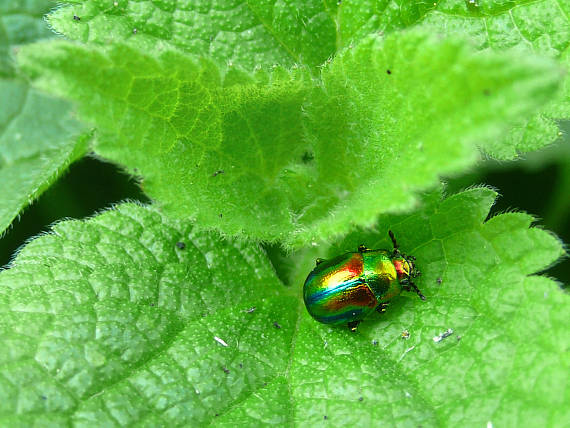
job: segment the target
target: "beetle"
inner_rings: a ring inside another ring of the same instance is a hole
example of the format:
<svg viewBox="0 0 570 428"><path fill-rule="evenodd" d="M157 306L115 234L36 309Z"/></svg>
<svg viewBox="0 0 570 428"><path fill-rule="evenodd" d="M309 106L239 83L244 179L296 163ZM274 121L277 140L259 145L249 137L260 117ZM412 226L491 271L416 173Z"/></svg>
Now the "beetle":
<svg viewBox="0 0 570 428"><path fill-rule="evenodd" d="M304 301L308 312L317 321L328 324L347 324L350 330L355 331L361 320L376 310L381 313L385 311L389 301L403 291L413 291L424 301L424 296L412 280L421 274L415 265L415 257L402 254L391 229L389 235L393 244L393 250L377 249L369 249L364 245L360 245L357 252L348 252L328 260L316 259L316 266L309 274L304 284L303 291Z"/></svg>

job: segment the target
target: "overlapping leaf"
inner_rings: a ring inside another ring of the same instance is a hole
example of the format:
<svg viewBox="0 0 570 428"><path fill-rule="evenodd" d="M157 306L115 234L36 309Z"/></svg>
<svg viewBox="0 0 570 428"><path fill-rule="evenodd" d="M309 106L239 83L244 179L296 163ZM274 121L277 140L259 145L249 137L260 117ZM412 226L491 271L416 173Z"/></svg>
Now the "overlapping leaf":
<svg viewBox="0 0 570 428"><path fill-rule="evenodd" d="M217 0L205 2L180 1L174 2L166 1L120 0L114 2L105 0L90 0L86 1L73 1L72 5L61 8L50 15L49 22L58 31L73 39L93 43L128 41L134 45L148 47L174 46L187 52L212 58L222 64L236 64L250 71L259 66L306 64L313 66L321 65L336 49L336 26L331 16L336 11L336 2L314 0L281 2L269 1Z"/></svg>
<svg viewBox="0 0 570 428"><path fill-rule="evenodd" d="M112 8L106 0L83 0L62 8L50 16L50 22L56 29L72 39L101 43L122 40L144 47L171 44L188 52L208 56L224 64L232 63L250 70L255 66L268 66L276 63L289 66L297 62L316 66L342 48L375 32L387 33L417 25L448 36L468 37L481 49L491 49L501 52L507 49L515 49L520 52L534 52L556 58L567 68L570 42L570 6L558 0L493 2L455 0L442 2L369 0L334 2L327 1L255 2L236 0L229 2L210 2L206 4L149 2L137 0L115 2ZM504 138L483 142L482 147L494 157L505 159L516 157L520 153L536 150L554 141L560 135L556 120L570 117L570 93L567 88L565 93L551 100L550 105L529 119L515 121L511 131ZM82 16L81 22L74 20L74 16Z"/></svg>
<svg viewBox="0 0 570 428"><path fill-rule="evenodd" d="M126 45L99 48L60 43L42 44L21 50L20 65L40 87L77 101L81 118L96 125L101 132L95 151L144 176L144 189L169 212L183 218L193 218L202 227L219 229L223 232L298 245L344 233L355 224L371 224L377 214L412 206L415 191L435 184L439 174L459 171L475 162L477 144L499 137L505 122L533 111L555 93L561 72L546 60L472 53L461 41L441 41L424 33L408 32L384 39L370 38L339 56L322 71L321 80L313 80L301 69L288 73L278 68L269 76L260 71L254 79L232 72L223 77L210 62L192 60L177 51L163 51L158 59Z"/></svg>
<svg viewBox="0 0 570 428"><path fill-rule="evenodd" d="M44 0L35 0L24 3L10 0L0 3L0 180L2 191L0 195L0 236L20 212L37 197L65 170L68 165L85 151L85 139L77 138L83 127L71 117L71 108L69 104L46 96L31 88L22 80L17 78L14 70L11 50L16 46L47 37L51 34L45 25L42 16L53 4Z"/></svg>
<svg viewBox="0 0 570 428"><path fill-rule="evenodd" d="M536 150L549 144L559 137L559 130L556 120L570 118L570 81L568 74L570 63L570 7L568 3L555 0L544 0L539 2L522 1L502 3L474 2L470 7L468 2L456 1L438 5L437 11L426 16L421 26L434 30L444 28L448 34L464 35L468 33L480 49L490 49L500 52L507 50L519 52L534 52L557 59L566 70L566 75L560 77L564 82L564 92L552 99L547 106L531 117L518 121L505 137L482 145L484 149L494 157L502 159L510 159L521 153Z"/></svg>
<svg viewBox="0 0 570 428"><path fill-rule="evenodd" d="M262 251L250 245L195 231L187 222L175 222L149 208L128 204L87 221L62 222L53 229L55 233L35 239L22 250L11 269L0 273L0 342L0 421L5 425L48 423L85 425L255 425L275 423L296 426L411 423L424 425L503 424L552 425L568 419L568 388L564 380L569 366L564 353L570 342L564 322L568 298L553 281L541 276L528 276L553 262L563 253L559 242L547 232L529 226L533 219L526 214L508 213L483 223L495 194L487 189L475 189L440 201L437 194L425 199L425 208L411 216L382 217L377 232L352 234L328 253L353 249L356 242L388 247L387 227L394 229L403 250L413 253L424 274L419 284L428 299L424 303L411 293L395 300L386 313L362 322L359 333L318 324L309 317L296 294L313 261L297 266L294 291L280 285ZM451 327L454 334L438 343L432 338ZM405 329L410 338L401 338Z"/></svg>

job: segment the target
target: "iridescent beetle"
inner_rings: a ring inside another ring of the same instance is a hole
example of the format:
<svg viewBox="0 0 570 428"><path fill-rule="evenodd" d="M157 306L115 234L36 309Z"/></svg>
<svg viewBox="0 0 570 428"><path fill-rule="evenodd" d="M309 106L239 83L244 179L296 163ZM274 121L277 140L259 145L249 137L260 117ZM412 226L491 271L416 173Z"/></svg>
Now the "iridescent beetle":
<svg viewBox="0 0 570 428"><path fill-rule="evenodd" d="M374 311L384 312L388 302L403 291L414 291L424 301L425 297L412 280L420 275L414 264L415 258L401 253L393 233L388 231L394 247L392 251L380 249L373 250L360 245L357 252L349 252L329 260L317 259L316 266L306 279L303 292L305 305L310 315L320 322L330 324L346 324L354 332L361 320Z"/></svg>

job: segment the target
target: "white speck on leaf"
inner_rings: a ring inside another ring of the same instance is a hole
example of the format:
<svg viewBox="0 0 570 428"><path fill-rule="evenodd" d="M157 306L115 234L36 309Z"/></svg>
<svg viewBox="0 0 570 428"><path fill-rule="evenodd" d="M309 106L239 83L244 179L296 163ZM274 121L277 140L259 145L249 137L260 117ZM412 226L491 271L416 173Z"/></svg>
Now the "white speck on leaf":
<svg viewBox="0 0 570 428"><path fill-rule="evenodd" d="M453 334L453 329L449 328L444 332L438 335L433 337L433 341L437 343L441 342L444 339L448 337L452 334Z"/></svg>
<svg viewBox="0 0 570 428"><path fill-rule="evenodd" d="M220 344L225 347L228 347L228 344L222 339L216 336L214 336L214 340Z"/></svg>
<svg viewBox="0 0 570 428"><path fill-rule="evenodd" d="M400 357L398 361L401 361L408 352L412 351L415 347L415 345L405 350L404 352Z"/></svg>

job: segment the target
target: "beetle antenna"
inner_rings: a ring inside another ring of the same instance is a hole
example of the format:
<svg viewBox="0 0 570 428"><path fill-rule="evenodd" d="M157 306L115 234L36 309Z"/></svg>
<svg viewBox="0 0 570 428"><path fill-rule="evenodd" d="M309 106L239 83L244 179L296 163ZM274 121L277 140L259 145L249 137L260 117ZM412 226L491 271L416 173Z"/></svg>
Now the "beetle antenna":
<svg viewBox="0 0 570 428"><path fill-rule="evenodd" d="M394 254L398 254L399 252L399 247L397 243L396 239L393 232L390 229L389 232L388 232L393 244L394 250Z"/></svg>

